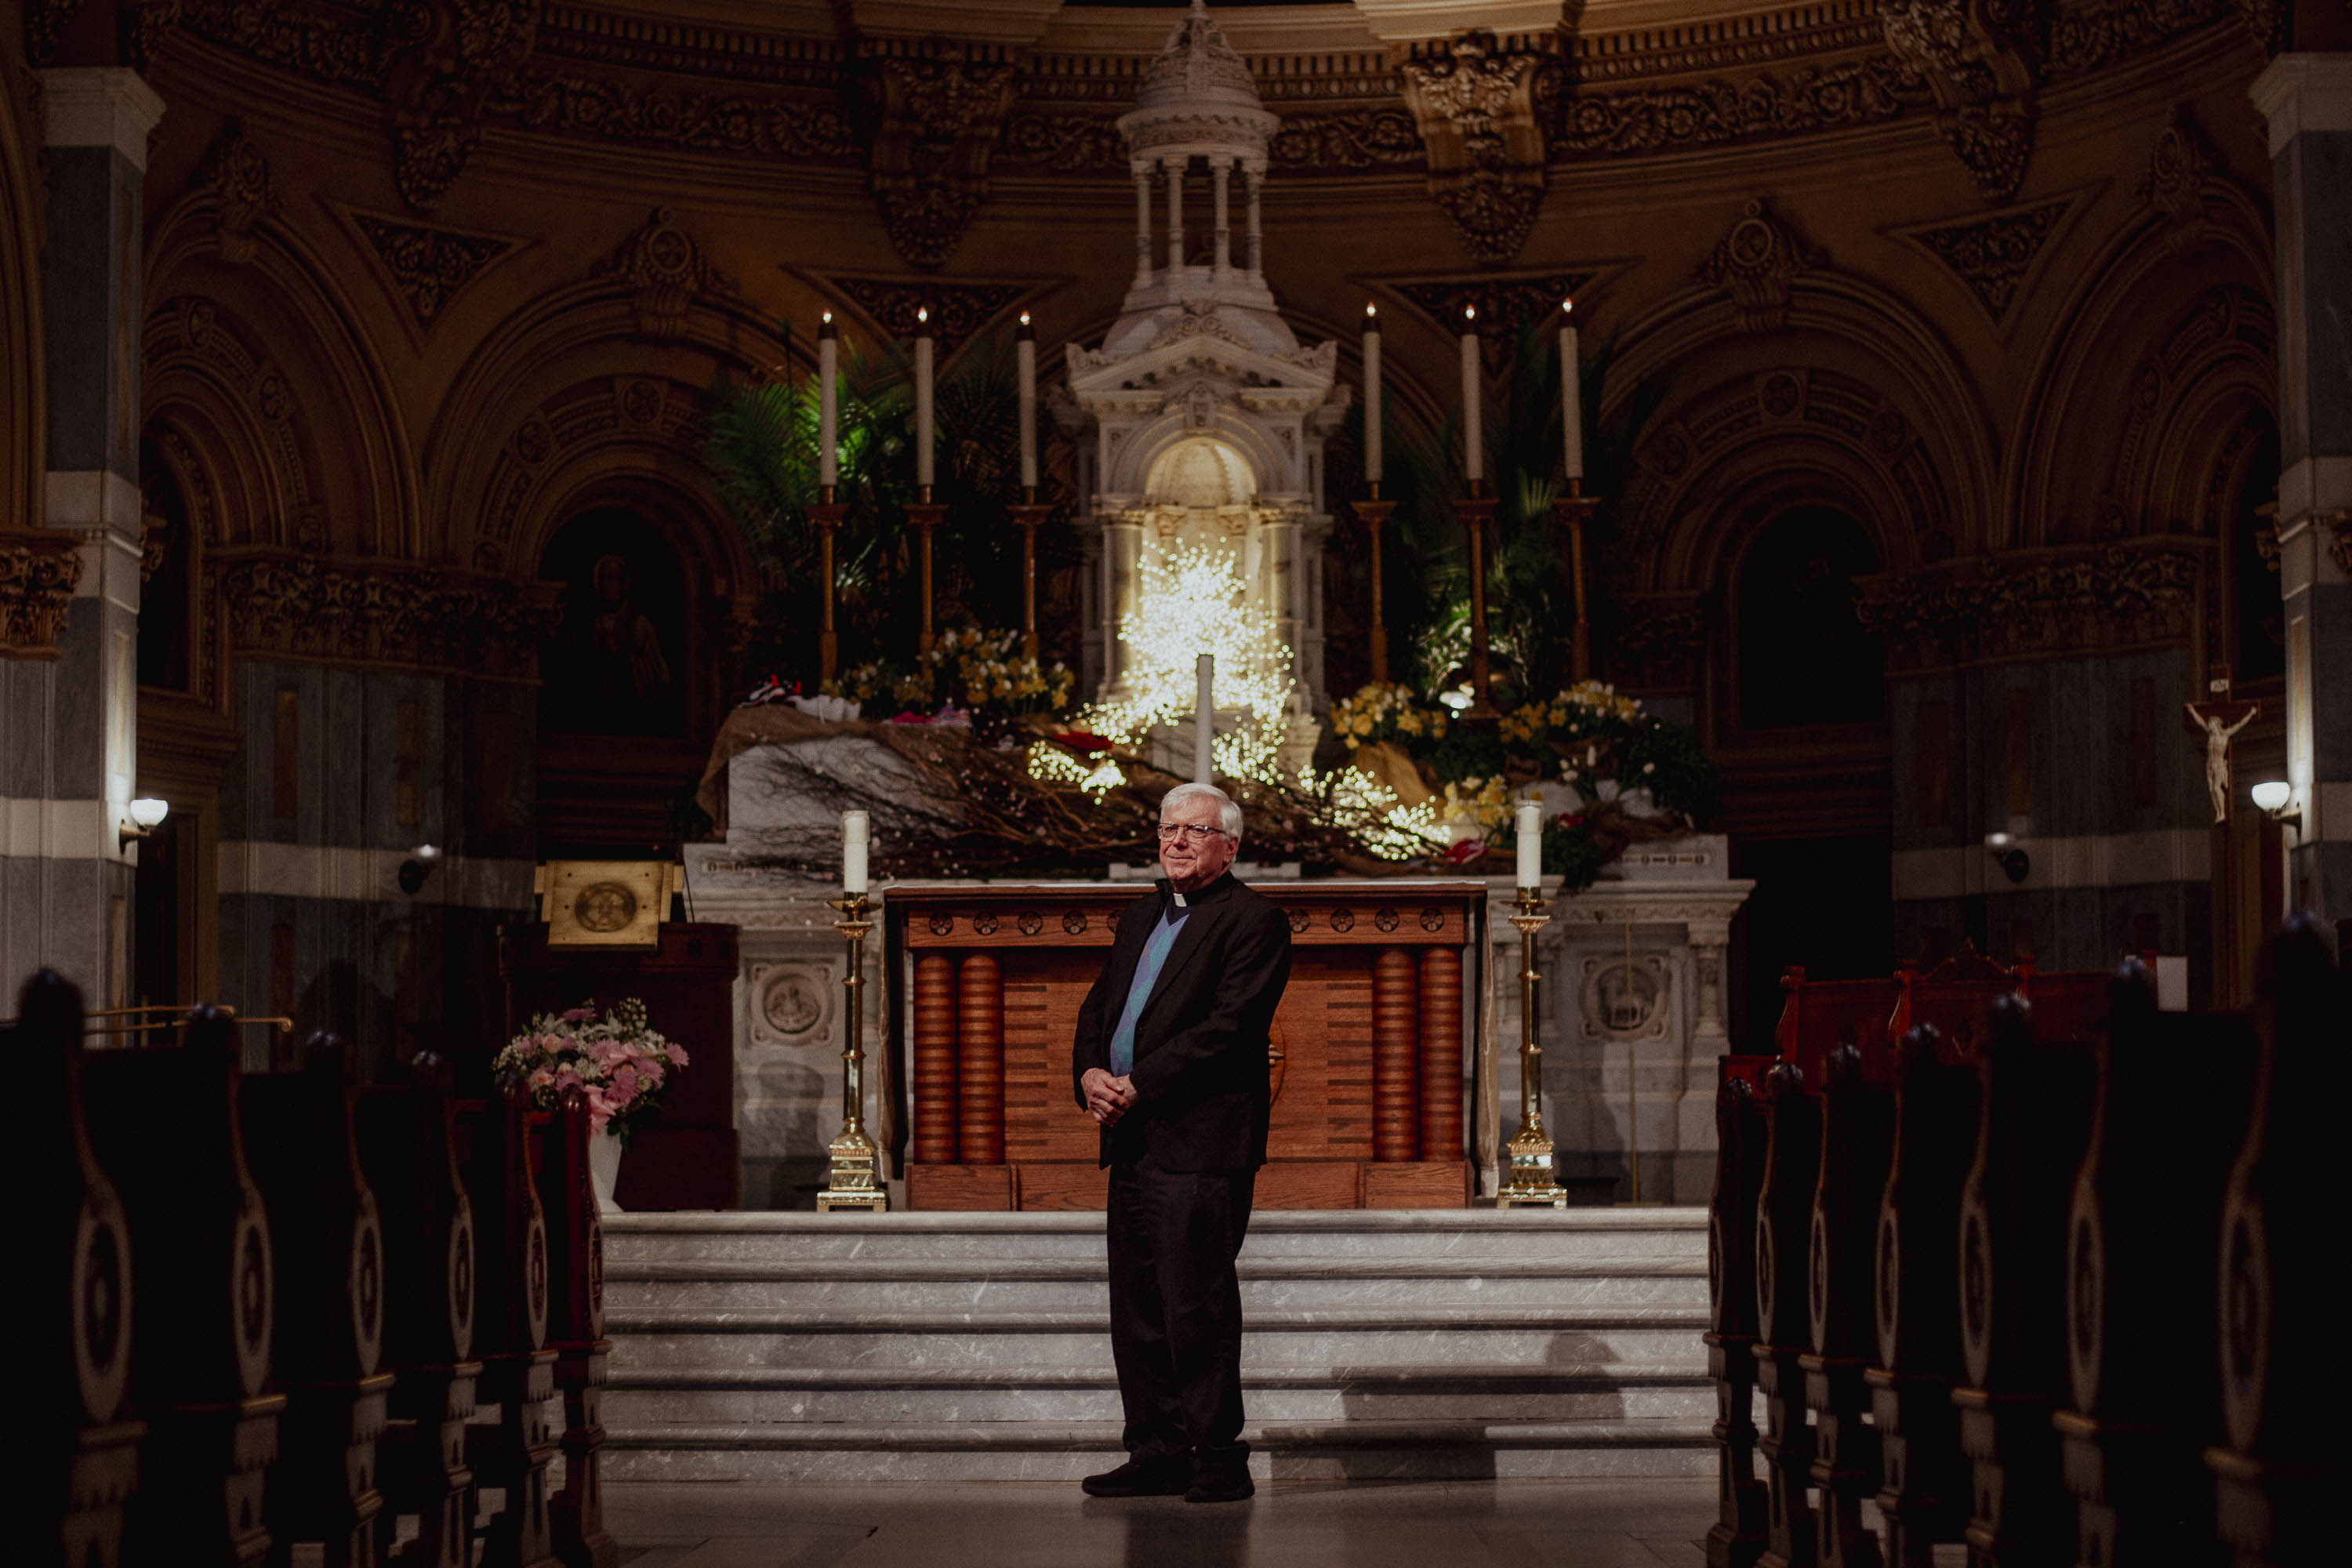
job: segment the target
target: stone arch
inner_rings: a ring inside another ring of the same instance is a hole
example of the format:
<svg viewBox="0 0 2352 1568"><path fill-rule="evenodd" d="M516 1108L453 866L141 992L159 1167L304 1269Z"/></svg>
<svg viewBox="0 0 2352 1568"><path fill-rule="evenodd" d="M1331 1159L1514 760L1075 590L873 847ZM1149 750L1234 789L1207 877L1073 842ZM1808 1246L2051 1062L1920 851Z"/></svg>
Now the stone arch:
<svg viewBox="0 0 2352 1568"><path fill-rule="evenodd" d="M1785 316L1773 331L1740 331L1734 304L1721 295L1685 292L1628 330L1603 399L1602 418L1612 417L1644 384L1664 380L1666 399L1642 428L1617 506L1625 531L1618 550L1629 589L1688 593L1717 585L1762 493L1802 495L1851 510L1871 535L1888 570L1982 547L1995 467L1987 421L1975 389L1941 337L1901 303L1856 280L1830 274L1806 274L1789 282ZM1704 363L1714 374L1706 384L1677 383L1676 366Z"/></svg>
<svg viewBox="0 0 2352 1568"><path fill-rule="evenodd" d="M675 334L656 342L639 333L631 293L611 284L592 284L543 296L479 345L444 402L427 447L429 514L436 527L433 548L478 571L528 574L573 500L601 485L648 485L677 499L718 595L751 593L758 573L749 542L728 520L725 508L696 450L709 386L719 377L772 374L786 363L786 347L741 302L698 300L688 309Z"/></svg>
<svg viewBox="0 0 2352 1568"><path fill-rule="evenodd" d="M45 468L44 342L38 283L39 188L23 121L6 107L0 107L0 528L31 525L41 514L42 477Z"/></svg>
<svg viewBox="0 0 2352 1568"><path fill-rule="evenodd" d="M2270 249L2262 215L2250 197L2224 175L2179 176L2169 198L2160 195L2165 162L2158 157L2142 219L2121 231L2091 268L2024 383L2032 391L2020 412L2012 469L2004 480L2011 513L2003 542L2026 546L2164 531L2211 532L2221 525L2214 495L2248 427L2274 417L2276 376ZM2178 127L2168 129L2161 147L2179 142ZM2095 435L2120 432L2093 446Z"/></svg>
<svg viewBox="0 0 2352 1568"><path fill-rule="evenodd" d="M422 555L415 460L405 424L377 348L359 325L364 315L298 232L268 212L233 226L216 192L202 187L178 204L161 224L148 251L143 402L148 425L174 424L192 440L200 430L236 440L242 449L212 455L220 476L240 469L252 483L219 489L218 542L310 549L374 559L417 559Z"/></svg>

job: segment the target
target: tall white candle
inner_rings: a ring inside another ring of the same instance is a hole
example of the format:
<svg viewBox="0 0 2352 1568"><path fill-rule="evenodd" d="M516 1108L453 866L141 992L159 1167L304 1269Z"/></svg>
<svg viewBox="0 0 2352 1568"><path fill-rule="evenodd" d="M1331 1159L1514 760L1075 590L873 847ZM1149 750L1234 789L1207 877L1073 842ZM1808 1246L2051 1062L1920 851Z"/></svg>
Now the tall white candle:
<svg viewBox="0 0 2352 1568"><path fill-rule="evenodd" d="M1541 805L1536 798L1523 797L1515 807L1517 885L1521 888L1538 888L1540 882L1541 837Z"/></svg>
<svg viewBox="0 0 2352 1568"><path fill-rule="evenodd" d="M1021 314L1016 333L1016 353L1018 367L1018 433L1022 485L1025 492L1034 490L1038 485L1036 437L1036 354L1034 327L1028 311Z"/></svg>
<svg viewBox="0 0 2352 1568"><path fill-rule="evenodd" d="M1569 479L1581 479L1584 472L1578 329L1564 321L1559 336L1563 405L1565 474ZM1571 299L1563 303L1563 318L1572 312L1573 302Z"/></svg>
<svg viewBox="0 0 2352 1568"><path fill-rule="evenodd" d="M866 892L868 886L868 857L870 828L869 814L864 809L849 809L843 813L843 883L845 893L857 894Z"/></svg>
<svg viewBox="0 0 2352 1568"><path fill-rule="evenodd" d="M1384 463L1381 397L1381 340L1376 305L1368 303L1365 309L1365 322L1363 341L1364 414L1364 479L1376 486L1383 478Z"/></svg>
<svg viewBox="0 0 2352 1568"><path fill-rule="evenodd" d="M1213 735L1213 684L1214 657L1204 653L1198 657L1196 667L1197 689L1196 707L1196 752L1193 781L1205 784L1213 782L1212 763Z"/></svg>
<svg viewBox="0 0 2352 1568"><path fill-rule="evenodd" d="M1481 374L1478 340L1475 325L1475 306L1465 306L1465 328L1460 342L1465 479L1474 482L1483 480L1483 432L1481 401Z"/></svg>
<svg viewBox="0 0 2352 1568"><path fill-rule="evenodd" d="M819 331L820 420L818 438L819 484L830 488L837 483L837 336L833 313L824 311Z"/></svg>
<svg viewBox="0 0 2352 1568"><path fill-rule="evenodd" d="M928 323L928 309L918 309L919 331L914 343L916 448L917 484L926 489L935 484L935 447L933 397L934 341Z"/></svg>

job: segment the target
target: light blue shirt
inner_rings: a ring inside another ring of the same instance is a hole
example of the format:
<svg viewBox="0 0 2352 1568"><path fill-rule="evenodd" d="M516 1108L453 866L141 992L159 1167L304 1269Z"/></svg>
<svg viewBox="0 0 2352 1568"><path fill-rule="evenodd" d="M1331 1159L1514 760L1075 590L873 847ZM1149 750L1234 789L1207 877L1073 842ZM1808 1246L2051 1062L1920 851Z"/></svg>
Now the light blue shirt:
<svg viewBox="0 0 2352 1568"><path fill-rule="evenodd" d="M1109 1045L1109 1070L1113 1077L1126 1077L1132 1071L1136 1027L1180 929L1191 911L1181 904L1171 907L1161 923L1150 933L1139 957L1126 1003Z"/></svg>

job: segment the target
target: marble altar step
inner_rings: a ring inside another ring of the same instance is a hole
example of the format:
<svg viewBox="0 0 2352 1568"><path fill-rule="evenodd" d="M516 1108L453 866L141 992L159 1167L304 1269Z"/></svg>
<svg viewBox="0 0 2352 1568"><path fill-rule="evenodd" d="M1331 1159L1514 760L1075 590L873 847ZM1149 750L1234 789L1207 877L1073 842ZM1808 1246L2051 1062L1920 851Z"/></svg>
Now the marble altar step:
<svg viewBox="0 0 2352 1568"><path fill-rule="evenodd" d="M1071 1479L1117 1460L1118 1412L1108 1348L1100 1215L1093 1214L839 1215L719 1214L614 1216L605 1226L607 1331L615 1344L604 1411L614 1478L866 1479ZM1271 1477L1699 1474L1708 1462L1713 1395L1698 1336L1705 1322L1705 1214L1698 1210L1261 1212L1243 1254L1245 1384L1259 1473Z"/></svg>

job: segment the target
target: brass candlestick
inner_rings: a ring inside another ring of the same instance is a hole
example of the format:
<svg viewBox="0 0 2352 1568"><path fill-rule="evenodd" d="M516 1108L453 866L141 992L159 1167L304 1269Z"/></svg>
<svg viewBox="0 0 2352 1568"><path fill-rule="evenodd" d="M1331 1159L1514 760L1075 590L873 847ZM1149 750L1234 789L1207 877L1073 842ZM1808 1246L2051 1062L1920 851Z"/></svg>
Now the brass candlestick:
<svg viewBox="0 0 2352 1568"><path fill-rule="evenodd" d="M1398 503L1381 499L1378 480L1369 483L1367 496L1354 503L1354 510L1367 534L1370 576L1370 672L1373 682L1385 685L1388 680L1388 639L1384 616L1383 552L1383 525Z"/></svg>
<svg viewBox="0 0 2352 1568"><path fill-rule="evenodd" d="M1466 721L1495 721L1501 716L1491 701L1489 645L1486 614L1485 534L1498 505L1495 498L1485 495L1483 480L1471 482L1472 494L1455 500L1454 507L1466 536L1470 570L1473 703L1461 716Z"/></svg>
<svg viewBox="0 0 2352 1568"><path fill-rule="evenodd" d="M1538 973L1535 959L1537 932L1549 921L1538 887L1521 887L1508 919L1522 935L1522 1120L1518 1130L1508 1143L1510 1175L1496 1196L1496 1208L1522 1206L1566 1207L1567 1194L1555 1179L1554 1147L1542 1123L1540 1109L1540 1047L1537 1042L1535 1023Z"/></svg>
<svg viewBox="0 0 2352 1568"><path fill-rule="evenodd" d="M819 542L819 573L824 584L819 643L821 681L830 682L837 673L838 646L835 621L835 535L847 510L847 504L835 501L835 486L821 486L820 500L807 509Z"/></svg>
<svg viewBox="0 0 2352 1568"><path fill-rule="evenodd" d="M1039 640L1035 600L1036 580L1036 534L1039 526L1052 514L1052 505L1039 503L1035 488L1025 489L1024 502L1010 508L1014 523L1022 530L1023 648L1024 657L1034 659L1038 657Z"/></svg>
<svg viewBox="0 0 2352 1568"><path fill-rule="evenodd" d="M919 653L927 655L932 652L937 642L934 623L934 529L945 520L947 505L931 501L932 486L921 488L921 500L906 507L908 523L917 531L921 620L918 641Z"/></svg>
<svg viewBox="0 0 2352 1568"><path fill-rule="evenodd" d="M830 1163L826 1185L815 1197L819 1212L845 1209L888 1212L888 1194L878 1179L878 1148L865 1129L862 1113L862 944L873 923L863 918L868 902L862 891L826 901L844 917L835 925L847 942L847 970L845 979L845 1114L842 1129L829 1146Z"/></svg>
<svg viewBox="0 0 2352 1568"><path fill-rule="evenodd" d="M1581 684L1591 677L1584 532L1599 504L1598 500L1582 494L1580 479L1570 479L1568 493L1554 500L1555 517L1567 526L1570 538L1570 572L1575 619L1571 647L1571 678Z"/></svg>

